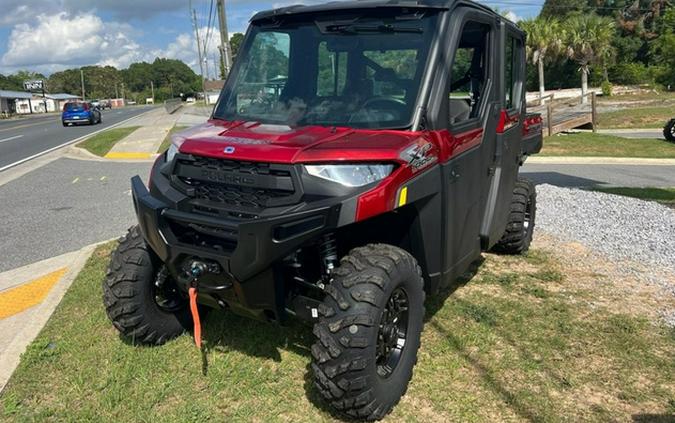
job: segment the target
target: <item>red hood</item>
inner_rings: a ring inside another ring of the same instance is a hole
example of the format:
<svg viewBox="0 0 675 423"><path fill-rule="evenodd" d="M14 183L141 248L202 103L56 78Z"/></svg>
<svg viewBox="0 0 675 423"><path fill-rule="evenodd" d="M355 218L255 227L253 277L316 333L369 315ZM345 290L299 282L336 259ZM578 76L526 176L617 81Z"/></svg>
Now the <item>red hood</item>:
<svg viewBox="0 0 675 423"><path fill-rule="evenodd" d="M219 158L230 158L239 160L281 163L302 163L336 161L400 161L400 155L403 150L421 137L421 133L387 130L356 130L351 128L312 126L293 128L284 126L264 125L253 122L228 122L212 120L204 124L175 135L173 141L180 146L179 150L183 153Z"/></svg>

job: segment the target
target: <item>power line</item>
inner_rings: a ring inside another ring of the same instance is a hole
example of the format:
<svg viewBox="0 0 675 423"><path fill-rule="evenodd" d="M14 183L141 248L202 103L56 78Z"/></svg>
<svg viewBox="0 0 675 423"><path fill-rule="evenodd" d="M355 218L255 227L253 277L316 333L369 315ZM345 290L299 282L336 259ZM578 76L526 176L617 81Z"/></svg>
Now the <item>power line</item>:
<svg viewBox="0 0 675 423"><path fill-rule="evenodd" d="M213 35L213 26L212 28L213 19L212 21L213 16L214 2L215 1L211 0L210 5L208 21L207 30L206 36L203 44L204 46L204 53L208 52L208 47L207 47Z"/></svg>

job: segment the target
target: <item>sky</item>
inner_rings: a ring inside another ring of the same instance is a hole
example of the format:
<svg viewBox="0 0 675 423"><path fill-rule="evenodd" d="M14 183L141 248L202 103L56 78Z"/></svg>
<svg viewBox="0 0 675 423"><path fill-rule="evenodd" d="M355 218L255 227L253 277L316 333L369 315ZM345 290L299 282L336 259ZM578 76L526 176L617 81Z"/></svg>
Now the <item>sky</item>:
<svg viewBox="0 0 675 423"><path fill-rule="evenodd" d="M124 69L134 62L151 61L158 57L182 60L198 72L196 39L189 14L190 0L0 0L0 74L10 74L22 69L48 74L61 70L90 65L111 65ZM237 32L245 32L249 19L258 11L300 3L308 4L321 3L327 0L225 0L230 34ZM509 18L516 20L537 15L544 0L483 0L487 4L509 12ZM196 10L201 39L207 34L209 11L212 0L192 0L192 6ZM215 26L207 45L209 73L212 78L215 71L214 63L220 38ZM214 10L212 19L214 27L218 19Z"/></svg>

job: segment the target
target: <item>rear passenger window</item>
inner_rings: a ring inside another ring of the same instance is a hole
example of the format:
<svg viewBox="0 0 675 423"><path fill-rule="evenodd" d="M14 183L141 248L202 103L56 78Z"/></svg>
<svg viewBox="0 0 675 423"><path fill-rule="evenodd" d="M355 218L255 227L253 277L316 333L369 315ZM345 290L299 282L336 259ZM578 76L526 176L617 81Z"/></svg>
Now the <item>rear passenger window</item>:
<svg viewBox="0 0 675 423"><path fill-rule="evenodd" d="M521 64L523 49L521 40L509 35L506 39L504 64L505 68L505 105L506 109L513 109L518 107L522 99L522 91L521 76L522 68Z"/></svg>
<svg viewBox="0 0 675 423"><path fill-rule="evenodd" d="M490 29L489 25L469 21L463 28L459 45L455 53L453 64L449 97L450 124L457 124L478 117L479 112L487 80L487 70L488 40Z"/></svg>

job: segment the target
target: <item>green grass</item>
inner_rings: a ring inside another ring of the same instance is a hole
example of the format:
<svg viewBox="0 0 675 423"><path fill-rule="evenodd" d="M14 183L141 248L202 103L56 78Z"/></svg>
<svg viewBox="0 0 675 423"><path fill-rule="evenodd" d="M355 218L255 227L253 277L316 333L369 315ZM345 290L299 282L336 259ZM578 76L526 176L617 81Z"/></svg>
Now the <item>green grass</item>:
<svg viewBox="0 0 675 423"><path fill-rule="evenodd" d="M91 153L103 157L108 153L116 143L132 133L140 127L135 126L133 127L113 128L100 133L76 145L85 149Z"/></svg>
<svg viewBox="0 0 675 423"><path fill-rule="evenodd" d="M643 188L617 187L615 188L594 188L594 190L606 193L654 201L666 204L675 204L675 188Z"/></svg>
<svg viewBox="0 0 675 423"><path fill-rule="evenodd" d="M601 128L616 128L620 129L643 128L663 128L667 122L675 116L675 104L655 107L641 107L637 106L617 111L602 113L598 114L598 126Z"/></svg>
<svg viewBox="0 0 675 423"><path fill-rule="evenodd" d="M171 144L171 137L174 133L179 132L188 128L188 126L176 125L169 131L169 132L163 141L158 150L158 153L161 154L168 150Z"/></svg>
<svg viewBox="0 0 675 423"><path fill-rule="evenodd" d="M594 283L578 283L576 277L567 279L552 254L534 250L523 258L486 255L486 261L468 284L457 287L454 293L429 298L418 366L407 394L386 421L545 421L630 421L634 415L670 415L675 407L675 335L639 316L630 316L610 306L587 307L586 298L595 298ZM157 348L134 347L119 337L105 316L101 298L101 284L113 245L109 243L95 252L40 335L23 355L20 365L0 397L0 420L10 422L41 421L163 421L170 422L203 421L317 422L334 420L316 394L309 375L311 328L295 323L285 329L219 312L210 313L204 324L206 367L188 334Z"/></svg>
<svg viewBox="0 0 675 423"><path fill-rule="evenodd" d="M671 143L664 140L650 139L629 139L611 135L583 132L585 133L561 134L552 136L544 139L544 145L540 156L580 156L613 157L658 158L675 158L675 143Z"/></svg>

